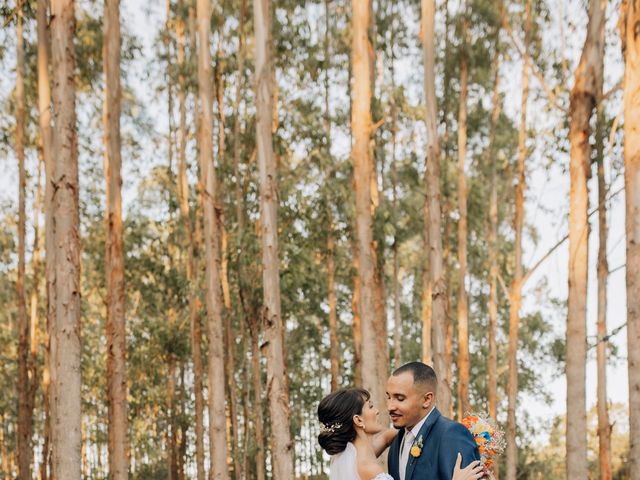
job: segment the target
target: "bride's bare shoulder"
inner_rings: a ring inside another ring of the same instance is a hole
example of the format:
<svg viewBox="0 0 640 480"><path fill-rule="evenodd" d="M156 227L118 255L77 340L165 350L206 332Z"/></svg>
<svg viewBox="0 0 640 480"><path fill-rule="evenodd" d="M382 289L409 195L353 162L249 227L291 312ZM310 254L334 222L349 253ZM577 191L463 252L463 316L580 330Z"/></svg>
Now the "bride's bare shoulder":
<svg viewBox="0 0 640 480"><path fill-rule="evenodd" d="M361 480L373 480L384 471L377 461L371 460L366 460L358 463L358 474Z"/></svg>

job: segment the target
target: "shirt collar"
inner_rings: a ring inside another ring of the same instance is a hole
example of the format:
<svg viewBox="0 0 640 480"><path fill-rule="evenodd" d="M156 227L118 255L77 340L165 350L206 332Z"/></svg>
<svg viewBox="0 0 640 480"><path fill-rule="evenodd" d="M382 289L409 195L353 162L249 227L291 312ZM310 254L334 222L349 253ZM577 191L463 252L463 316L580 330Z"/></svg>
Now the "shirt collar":
<svg viewBox="0 0 640 480"><path fill-rule="evenodd" d="M413 427L410 431L413 436L413 438L417 438L420 431L422 427L431 413L433 412L434 408L433 406L430 411Z"/></svg>

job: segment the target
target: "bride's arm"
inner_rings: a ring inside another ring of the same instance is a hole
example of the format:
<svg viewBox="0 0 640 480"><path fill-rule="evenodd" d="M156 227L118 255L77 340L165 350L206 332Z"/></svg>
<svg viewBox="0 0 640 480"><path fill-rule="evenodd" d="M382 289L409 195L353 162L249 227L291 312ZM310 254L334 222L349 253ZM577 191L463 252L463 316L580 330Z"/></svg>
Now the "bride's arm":
<svg viewBox="0 0 640 480"><path fill-rule="evenodd" d="M384 431L374 437L373 442L373 446L376 457L379 457L391 444L396 437L399 431L393 428Z"/></svg>

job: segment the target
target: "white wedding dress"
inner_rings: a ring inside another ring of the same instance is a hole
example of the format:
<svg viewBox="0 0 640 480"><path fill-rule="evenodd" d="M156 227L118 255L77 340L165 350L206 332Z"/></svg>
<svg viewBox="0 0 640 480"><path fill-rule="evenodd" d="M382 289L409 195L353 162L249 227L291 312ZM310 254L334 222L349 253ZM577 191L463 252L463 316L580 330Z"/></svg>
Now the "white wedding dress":
<svg viewBox="0 0 640 480"><path fill-rule="evenodd" d="M393 477L385 473L378 474L374 479L362 479L358 476L357 469L357 454L355 446L351 443L348 443L344 451L340 453L331 456L330 465L330 480L393 480Z"/></svg>

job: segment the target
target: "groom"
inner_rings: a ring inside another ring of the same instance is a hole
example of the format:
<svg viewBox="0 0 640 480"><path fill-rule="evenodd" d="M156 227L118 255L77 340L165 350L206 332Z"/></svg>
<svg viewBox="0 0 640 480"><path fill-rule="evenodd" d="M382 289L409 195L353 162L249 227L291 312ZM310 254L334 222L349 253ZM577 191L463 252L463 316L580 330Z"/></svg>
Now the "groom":
<svg viewBox="0 0 640 480"><path fill-rule="evenodd" d="M435 406L437 386L437 378L433 369L422 362L411 362L400 367L393 372L387 383L387 406L394 428L401 430L389 449L388 458L389 474L396 480L451 480L457 455L461 454L463 468L473 461L480 459L478 448L472 434L461 424L442 416Z"/></svg>

